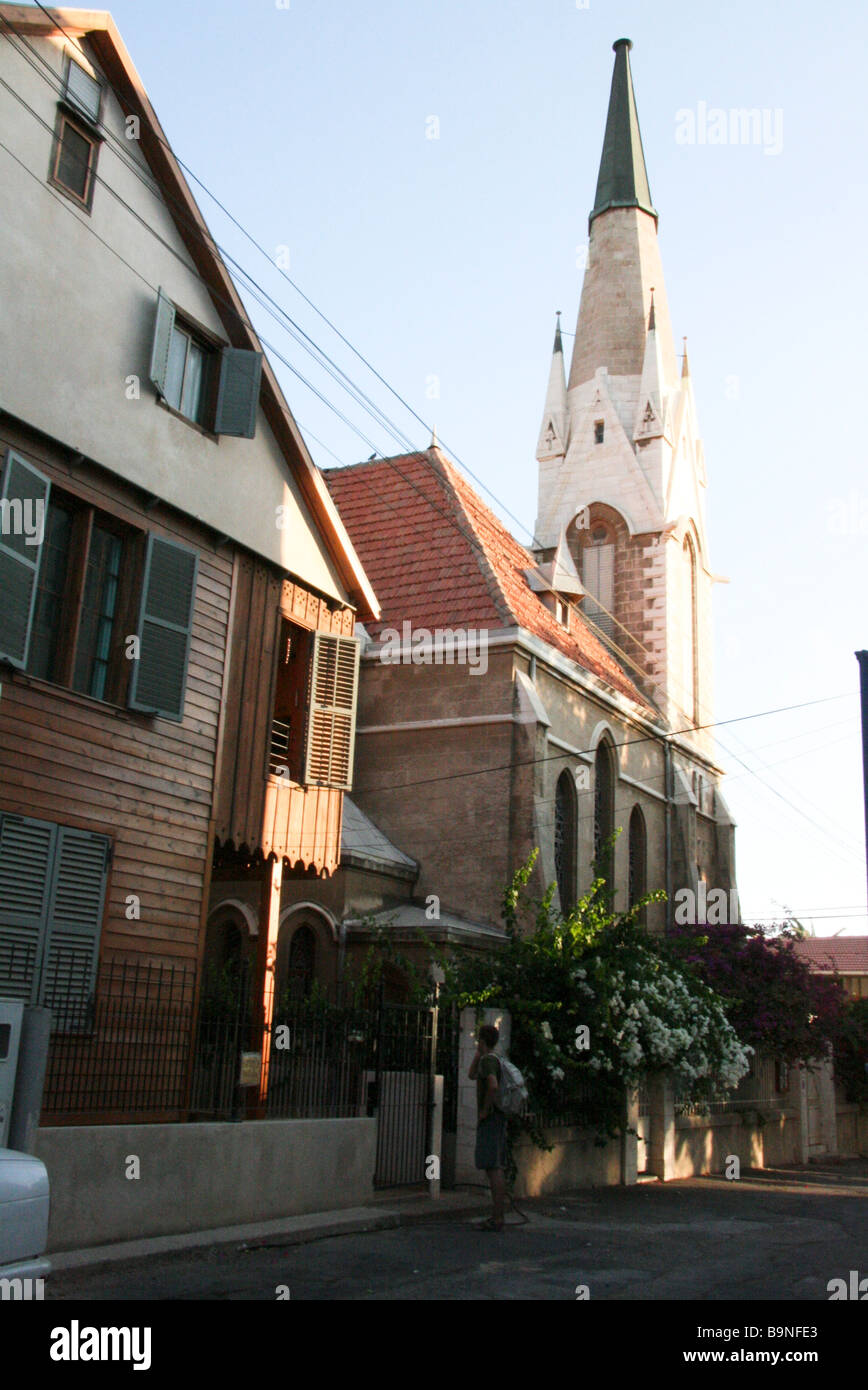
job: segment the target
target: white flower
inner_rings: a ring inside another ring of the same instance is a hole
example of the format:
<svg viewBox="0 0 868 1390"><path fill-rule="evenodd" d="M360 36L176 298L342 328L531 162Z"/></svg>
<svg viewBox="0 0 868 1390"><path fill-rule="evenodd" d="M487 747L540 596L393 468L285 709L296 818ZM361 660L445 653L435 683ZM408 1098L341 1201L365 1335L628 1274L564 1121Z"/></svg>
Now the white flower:
<svg viewBox="0 0 868 1390"><path fill-rule="evenodd" d="M543 1035L547 1040L552 1041L552 1033L550 1025L548 1021L544 1020L541 1026Z"/></svg>

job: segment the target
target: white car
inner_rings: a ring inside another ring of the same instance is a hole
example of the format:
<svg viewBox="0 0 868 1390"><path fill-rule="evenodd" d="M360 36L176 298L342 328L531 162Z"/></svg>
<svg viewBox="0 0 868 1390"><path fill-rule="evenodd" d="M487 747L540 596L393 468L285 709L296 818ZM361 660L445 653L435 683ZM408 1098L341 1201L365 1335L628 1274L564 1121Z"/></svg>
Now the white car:
<svg viewBox="0 0 868 1390"><path fill-rule="evenodd" d="M33 1155L0 1147L0 1279L30 1279L45 1278L51 1271L50 1261L43 1256L47 1243L49 1211L49 1180L45 1164Z"/></svg>

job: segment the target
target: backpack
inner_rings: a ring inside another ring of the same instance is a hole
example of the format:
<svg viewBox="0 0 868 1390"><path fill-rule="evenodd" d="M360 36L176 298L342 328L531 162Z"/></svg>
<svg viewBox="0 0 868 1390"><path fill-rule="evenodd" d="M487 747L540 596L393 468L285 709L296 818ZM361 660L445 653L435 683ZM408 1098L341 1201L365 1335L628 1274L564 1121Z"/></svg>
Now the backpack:
<svg viewBox="0 0 868 1390"><path fill-rule="evenodd" d="M517 1116L523 1114L528 1098L528 1090L520 1070L512 1063L499 1057L501 1073L499 1092L496 1108L507 1116Z"/></svg>

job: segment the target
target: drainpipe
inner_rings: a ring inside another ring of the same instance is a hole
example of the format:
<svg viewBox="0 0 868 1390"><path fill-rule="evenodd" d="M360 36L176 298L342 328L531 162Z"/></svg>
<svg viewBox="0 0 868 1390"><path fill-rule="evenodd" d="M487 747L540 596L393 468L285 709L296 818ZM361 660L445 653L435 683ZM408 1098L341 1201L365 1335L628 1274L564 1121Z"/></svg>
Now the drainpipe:
<svg viewBox="0 0 868 1390"><path fill-rule="evenodd" d="M666 805L665 810L665 885L667 898L666 915L666 930L670 931L673 924L673 876L672 853L672 823L674 790L672 752L669 738L664 738L663 743L664 757Z"/></svg>

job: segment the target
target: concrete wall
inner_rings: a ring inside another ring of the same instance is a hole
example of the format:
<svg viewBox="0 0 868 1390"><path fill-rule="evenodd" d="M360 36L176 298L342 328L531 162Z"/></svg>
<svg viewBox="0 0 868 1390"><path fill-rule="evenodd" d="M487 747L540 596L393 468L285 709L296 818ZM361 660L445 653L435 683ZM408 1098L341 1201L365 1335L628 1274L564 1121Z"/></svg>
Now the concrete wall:
<svg viewBox="0 0 868 1390"><path fill-rule="evenodd" d="M35 1152L48 1168L51 1196L48 1252L260 1221L365 1203L372 1194L376 1144L376 1120L355 1118L219 1123L41 1128ZM139 1158L139 1178L127 1177L131 1155Z"/></svg>

